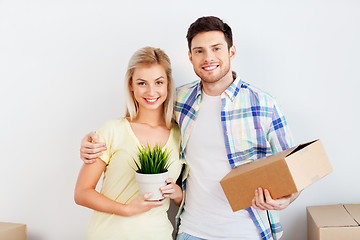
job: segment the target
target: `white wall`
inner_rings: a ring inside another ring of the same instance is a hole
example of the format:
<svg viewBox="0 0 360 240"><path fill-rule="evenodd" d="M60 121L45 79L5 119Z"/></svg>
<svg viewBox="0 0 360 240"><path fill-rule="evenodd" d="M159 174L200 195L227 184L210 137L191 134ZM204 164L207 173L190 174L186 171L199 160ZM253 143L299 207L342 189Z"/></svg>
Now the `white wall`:
<svg viewBox="0 0 360 240"><path fill-rule="evenodd" d="M306 223L305 206L312 205L346 203L360 203L359 182L360 159L358 155L359 117L359 100L356 95L359 88L360 44L360 2L356 0L254 1L123 1L36 1L2 0L0 4L0 70L1 138L0 151L2 155L0 162L0 221L20 222L28 224L28 240L57 240L82 238L91 210L75 205L73 198L73 189L81 163L78 156L80 140L85 133L95 129L105 120L122 116L124 109L122 85L128 59L135 50L146 45L160 47L166 51L172 60L176 86L196 79L187 56L186 30L190 24L200 16L215 14L229 23L234 33L234 41L238 51L232 66L244 80L269 92L277 98L286 116L298 143L318 138L322 139L334 169L333 173L306 189L297 201L281 213L285 231L284 240L306 240Z"/></svg>

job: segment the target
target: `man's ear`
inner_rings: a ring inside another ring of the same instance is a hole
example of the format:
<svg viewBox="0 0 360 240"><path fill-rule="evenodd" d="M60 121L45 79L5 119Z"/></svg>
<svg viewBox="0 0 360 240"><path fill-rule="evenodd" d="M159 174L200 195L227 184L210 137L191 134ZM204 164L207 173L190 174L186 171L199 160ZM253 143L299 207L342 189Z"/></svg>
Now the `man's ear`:
<svg viewBox="0 0 360 240"><path fill-rule="evenodd" d="M230 60L231 60L235 57L236 53L236 48L234 44L232 47L231 46L229 50Z"/></svg>
<svg viewBox="0 0 360 240"><path fill-rule="evenodd" d="M188 51L188 56L191 63L192 63L192 55L190 51Z"/></svg>

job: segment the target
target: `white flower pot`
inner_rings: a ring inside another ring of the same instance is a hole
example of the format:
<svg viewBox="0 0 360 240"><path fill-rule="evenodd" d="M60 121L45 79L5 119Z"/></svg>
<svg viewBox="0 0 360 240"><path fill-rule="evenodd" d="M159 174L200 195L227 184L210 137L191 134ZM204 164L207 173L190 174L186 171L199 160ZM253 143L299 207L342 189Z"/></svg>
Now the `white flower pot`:
<svg viewBox="0 0 360 240"><path fill-rule="evenodd" d="M157 174L144 174L136 172L136 179L139 189L140 195L144 195L145 193L152 192L152 196L147 200L160 200L164 198L160 190L160 187L167 185L165 181L168 177L168 172L161 173Z"/></svg>

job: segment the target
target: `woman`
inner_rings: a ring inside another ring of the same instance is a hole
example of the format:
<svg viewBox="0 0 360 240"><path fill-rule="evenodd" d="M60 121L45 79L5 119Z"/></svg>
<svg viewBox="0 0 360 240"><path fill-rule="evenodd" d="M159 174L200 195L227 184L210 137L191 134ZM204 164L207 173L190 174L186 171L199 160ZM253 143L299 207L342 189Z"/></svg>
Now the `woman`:
<svg viewBox="0 0 360 240"><path fill-rule="evenodd" d="M173 228L167 216L167 211L169 207L169 198L174 200L175 204L179 205L182 199L182 189L171 180L177 179L181 170L181 165L179 159L179 153L180 133L177 125L172 121L173 83L169 58L161 49L146 47L139 50L131 57L126 75L127 111L126 117L116 120L108 121L96 132L100 141L106 143L107 149L100 157L101 161L97 161L92 164L84 164L79 174L75 190L75 203L95 210L91 218L84 239L108 240L115 239L172 239ZM170 178L166 180L167 185L161 189L164 199L160 201L145 201L150 197L151 193L140 196L135 178L135 166L134 162L137 152L137 148L140 144L153 146L159 144L171 151L169 174ZM103 172L104 176L103 184L100 193L94 190Z"/></svg>

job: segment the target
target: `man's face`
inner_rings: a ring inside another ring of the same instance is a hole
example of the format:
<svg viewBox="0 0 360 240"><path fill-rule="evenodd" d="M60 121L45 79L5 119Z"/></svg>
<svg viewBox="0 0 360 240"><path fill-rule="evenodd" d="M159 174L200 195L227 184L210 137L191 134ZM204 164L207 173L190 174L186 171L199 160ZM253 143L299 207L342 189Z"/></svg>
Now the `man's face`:
<svg viewBox="0 0 360 240"><path fill-rule="evenodd" d="M209 84L216 83L222 80L228 73L231 77L230 68L230 62L233 58L235 54L236 50L234 46L229 49L223 33L219 31L210 31L208 32L203 32L198 34L192 39L191 46L191 50L189 53L189 58L193 66L195 73L200 77L204 84L208 83Z"/></svg>

